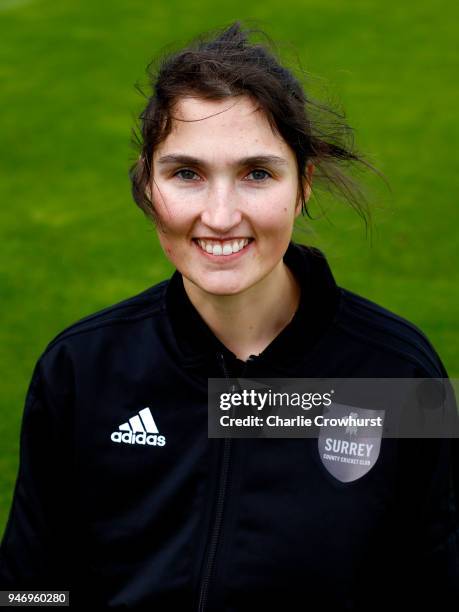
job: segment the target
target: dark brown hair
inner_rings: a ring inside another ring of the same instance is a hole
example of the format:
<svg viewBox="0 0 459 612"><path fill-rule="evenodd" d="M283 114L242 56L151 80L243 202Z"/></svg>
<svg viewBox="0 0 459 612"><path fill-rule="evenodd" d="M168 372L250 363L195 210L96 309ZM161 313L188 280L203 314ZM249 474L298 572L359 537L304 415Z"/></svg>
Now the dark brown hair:
<svg viewBox="0 0 459 612"><path fill-rule="evenodd" d="M357 182L341 169L356 162L380 174L353 146L353 130L344 120L344 114L309 97L292 71L286 68L278 61L274 42L260 29L242 29L240 20L229 26L207 35L199 35L186 47L174 52L167 53L155 62L160 65L152 69L153 62L148 65L147 74L152 92L144 109L139 117L138 133L133 129L133 144L139 156L129 169L133 198L142 211L155 223L159 221L153 204L145 193L146 187L151 181L151 162L155 148L168 137L172 127L174 105L184 96L192 95L211 100L218 100L247 94L263 109L273 131L279 133L294 152L297 162L299 187L302 203L302 213L311 218L303 193L303 180L307 181L306 166L309 160L314 164L314 183L347 201L364 220L366 229L371 216L367 202ZM251 33L261 33L269 41L271 49L262 44L249 42Z"/></svg>

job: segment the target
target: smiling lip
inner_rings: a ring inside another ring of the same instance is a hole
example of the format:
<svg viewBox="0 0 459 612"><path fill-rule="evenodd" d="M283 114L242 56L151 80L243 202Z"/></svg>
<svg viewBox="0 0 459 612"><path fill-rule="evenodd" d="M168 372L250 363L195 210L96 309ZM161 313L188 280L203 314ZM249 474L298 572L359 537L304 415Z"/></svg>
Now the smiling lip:
<svg viewBox="0 0 459 612"><path fill-rule="evenodd" d="M233 261L240 256L244 254L250 249L254 239L249 238L248 244L241 250L236 253L233 253L229 255L214 255L202 249L197 242L197 239L193 239L192 241L195 246L203 256L207 257L210 261L221 262L221 263Z"/></svg>

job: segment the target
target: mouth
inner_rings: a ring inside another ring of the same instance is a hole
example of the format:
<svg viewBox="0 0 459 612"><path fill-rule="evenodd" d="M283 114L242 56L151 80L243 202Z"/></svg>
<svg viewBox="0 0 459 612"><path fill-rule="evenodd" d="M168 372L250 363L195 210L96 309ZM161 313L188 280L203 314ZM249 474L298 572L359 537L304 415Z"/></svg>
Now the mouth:
<svg viewBox="0 0 459 612"><path fill-rule="evenodd" d="M216 260L231 260L247 251L254 240L253 238L242 238L224 241L197 239L199 238L192 238L193 242L201 253L209 258Z"/></svg>

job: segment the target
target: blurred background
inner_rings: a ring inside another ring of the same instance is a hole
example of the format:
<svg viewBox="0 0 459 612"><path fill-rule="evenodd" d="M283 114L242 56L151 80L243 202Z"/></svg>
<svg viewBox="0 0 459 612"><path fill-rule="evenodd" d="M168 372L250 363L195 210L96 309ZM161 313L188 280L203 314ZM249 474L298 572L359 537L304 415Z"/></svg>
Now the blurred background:
<svg viewBox="0 0 459 612"><path fill-rule="evenodd" d="M452 377L459 377L459 269L456 147L459 139L456 111L459 106L457 35L459 5L450 1L409 2L364 0L306 0L262 1L218 3L218 12L212 0L196 2L122 0L0 0L1 233L0 286L1 303L0 508L0 535L5 527L18 467L19 436L24 400L35 362L56 333L85 316L146 289L171 275L174 269L164 257L154 229L131 199L128 168L137 155L131 144L131 130L145 103L134 84L146 85L145 66L169 45L175 50L200 33L238 20L254 20L279 46L281 59L295 68L295 54L313 78L314 88L342 106L355 134L356 147L387 177L391 190L374 174L358 178L368 188L368 201L374 212L371 241L360 218L348 204L318 191L310 201L313 215L327 209L327 217L300 220L294 239L323 249L339 284L376 302L415 323L429 338Z"/></svg>

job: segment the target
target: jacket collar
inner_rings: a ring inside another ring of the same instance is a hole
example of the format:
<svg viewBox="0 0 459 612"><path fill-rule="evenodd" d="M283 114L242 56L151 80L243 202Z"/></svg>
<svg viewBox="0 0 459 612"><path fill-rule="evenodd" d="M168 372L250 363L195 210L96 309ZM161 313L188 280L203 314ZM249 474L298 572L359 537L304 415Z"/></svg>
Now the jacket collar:
<svg viewBox="0 0 459 612"><path fill-rule="evenodd" d="M331 324L337 313L340 293L325 257L319 249L290 241L288 248L282 259L295 275L301 286L300 304L292 320L260 354L251 356L250 360L264 365L269 364L280 370L288 371L294 364L303 359L318 341ZM207 362L215 362L217 353L223 353L225 359L235 371L241 370L245 363L237 358L212 332L193 305L186 294L181 273L176 269L166 287L166 308L178 348L185 367L201 366Z"/></svg>

